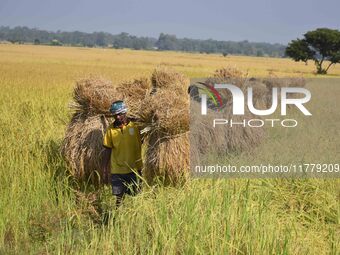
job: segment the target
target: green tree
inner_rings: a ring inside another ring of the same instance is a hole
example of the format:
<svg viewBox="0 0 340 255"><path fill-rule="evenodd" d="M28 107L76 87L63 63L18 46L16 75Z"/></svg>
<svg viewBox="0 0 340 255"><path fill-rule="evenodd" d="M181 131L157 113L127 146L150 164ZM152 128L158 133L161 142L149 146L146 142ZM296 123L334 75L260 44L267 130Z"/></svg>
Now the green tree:
<svg viewBox="0 0 340 255"><path fill-rule="evenodd" d="M310 31L305 34L303 39L292 40L287 47L285 51L286 55L292 58L296 61L302 61L306 63L309 60L313 60L316 66L317 72L319 74L327 74L327 72L331 66L337 64L335 63L340 63L340 31L326 28L320 28L313 31ZM328 61L324 68L325 61Z"/></svg>
<svg viewBox="0 0 340 255"><path fill-rule="evenodd" d="M159 50L178 50L178 41L175 35L170 35L161 33L157 42L156 41L156 46L157 46Z"/></svg>
<svg viewBox="0 0 340 255"><path fill-rule="evenodd" d="M40 40L39 39L35 39L34 42L35 45L39 45L40 44Z"/></svg>

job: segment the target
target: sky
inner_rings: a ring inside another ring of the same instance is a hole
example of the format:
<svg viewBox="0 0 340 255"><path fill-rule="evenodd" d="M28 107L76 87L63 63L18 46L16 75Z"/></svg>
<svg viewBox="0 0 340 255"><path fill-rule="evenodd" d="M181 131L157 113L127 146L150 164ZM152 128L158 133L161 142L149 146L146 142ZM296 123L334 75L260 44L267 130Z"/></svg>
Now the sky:
<svg viewBox="0 0 340 255"><path fill-rule="evenodd" d="M239 41L246 40L254 42L263 42L287 44L292 39L301 38L305 32L321 27L326 27L334 29L340 29L340 0L334 0L235 0L231 1L225 0L173 0L169 1L155 0L54 0L0 0L0 26L24 26L51 31L78 31L87 32L102 31L117 34L123 32L139 36L149 36L157 38L161 32L175 35L179 38L208 39Z"/></svg>

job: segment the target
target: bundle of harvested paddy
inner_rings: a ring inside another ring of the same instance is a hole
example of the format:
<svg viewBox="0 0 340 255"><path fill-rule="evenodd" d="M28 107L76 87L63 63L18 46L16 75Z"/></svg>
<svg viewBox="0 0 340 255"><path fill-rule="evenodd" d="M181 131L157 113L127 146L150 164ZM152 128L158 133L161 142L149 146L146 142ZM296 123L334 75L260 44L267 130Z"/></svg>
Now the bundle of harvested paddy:
<svg viewBox="0 0 340 255"><path fill-rule="evenodd" d="M226 108L222 110L222 114L226 119L231 120L235 123L245 123L245 125L241 124L237 124L232 126L228 128L222 126L218 128L224 129L224 135L225 139L218 139L218 147L224 147L227 153L236 152L240 152L244 151L249 150L260 144L264 136L265 132L263 127L251 127L247 125L247 122L252 119L258 119L258 117L251 113L245 108L245 115L233 115L232 112L231 102Z"/></svg>
<svg viewBox="0 0 340 255"><path fill-rule="evenodd" d="M73 116L67 128L63 141L61 150L69 166L70 172L72 176L81 181L85 180L96 184L100 183L102 155L103 149L102 143L104 133L109 124L109 116L110 118L109 107L113 101L120 99L117 95L116 90L110 81L96 77L89 77L76 82L76 84L73 95L73 102L70 106L73 111Z"/></svg>
<svg viewBox="0 0 340 255"><path fill-rule="evenodd" d="M250 150L259 144L262 140L264 136L264 128L254 128L240 124L234 125L230 128L230 124L224 125L217 125L213 128L213 119L226 119L230 122L231 118L234 123L242 123L255 118L255 116L247 110L243 116L233 115L230 102L222 111L216 112L212 110L208 110L207 115L201 115L199 111L200 105L196 102L191 101L191 106L190 142L191 150L191 164L194 162L199 162L202 157L208 153L215 155L227 155L231 153L235 153Z"/></svg>
<svg viewBox="0 0 340 255"><path fill-rule="evenodd" d="M183 181L187 175L189 167L189 138L188 134L189 128L189 98L187 91L189 84L189 79L181 74L171 69L163 67L159 67L152 73L152 84L153 88L152 93L147 96L143 103L140 118L144 123L148 123L151 129L146 138L147 146L146 144L145 167L144 173L150 183L156 177L160 177L167 183L177 184Z"/></svg>
<svg viewBox="0 0 340 255"><path fill-rule="evenodd" d="M253 103L255 108L261 110L267 109L269 96L269 91L265 84L260 81L260 80L253 78L248 81L247 82L247 87L251 87L253 92Z"/></svg>
<svg viewBox="0 0 340 255"><path fill-rule="evenodd" d="M264 128L261 127L257 128L253 128L246 125L236 125L231 128L219 127L223 129L222 131L215 130L216 134L225 132L223 136L220 134L219 137L224 137L216 141L217 148L224 148L226 153L239 152L252 149L260 143L264 136ZM264 109L268 100L268 90L263 83L254 78L249 79L247 78L248 74L241 71L235 68L229 68L220 69L215 71L214 78L218 78L221 82L228 82L238 87L243 91L244 95L247 95L247 89L252 86L253 90L253 100L254 104L257 109ZM219 115L226 119L231 120L236 123L245 122L255 118L255 115L253 114L245 107L245 115L232 115L233 99L230 92L224 92L223 97L227 98L225 107L221 111Z"/></svg>
<svg viewBox="0 0 340 255"><path fill-rule="evenodd" d="M244 94L246 94L246 90L247 74L234 67L224 67L226 68L217 69L211 77L208 77L204 83L209 85L212 86L215 84L231 84L236 86L241 89ZM232 95L229 90L225 89L217 89L222 98L223 103L224 107L227 103L232 101Z"/></svg>
<svg viewBox="0 0 340 255"><path fill-rule="evenodd" d="M248 75L237 68L235 67L228 66L226 67L215 70L215 71L213 76L217 78L225 79L242 78L246 77Z"/></svg>
<svg viewBox="0 0 340 255"><path fill-rule="evenodd" d="M193 100L190 103L190 150L192 163L194 162L198 163L205 154L220 155L226 155L252 149L260 143L264 136L264 128L261 127L255 128L247 126L247 122L252 119L257 118L245 108L245 115L232 115L233 97L229 90L217 89L222 98L223 106L216 109L208 109L207 115L200 114L200 104ZM246 96L248 87L253 87L253 99L255 108L260 109L265 109L267 100L267 87L259 80L254 78L248 79L246 74L236 69L230 67L217 70L213 76L206 79L205 83L216 84L232 84L240 88ZM219 125L213 127L213 119L227 119L228 125ZM235 123L240 123L230 127L231 120Z"/></svg>
<svg viewBox="0 0 340 255"><path fill-rule="evenodd" d="M189 171L189 133L187 132L173 136L167 137L157 132L149 134L147 141L148 142L146 150L143 175L149 183L153 183L156 179L161 180L165 184L180 185L187 179Z"/></svg>
<svg viewBox="0 0 340 255"><path fill-rule="evenodd" d="M248 79L248 74L243 72L235 67L224 67L226 68L217 69L212 77L207 80L208 82L216 84L218 83L223 84L232 84L236 86L241 89L245 96L247 93L247 89L251 86L253 93L253 102L256 109L266 109L268 98L268 89L264 83L260 79L252 78ZM219 90L219 93L222 95L224 103L231 102L232 98L231 93L227 90Z"/></svg>
<svg viewBox="0 0 340 255"><path fill-rule="evenodd" d="M89 115L104 114L108 114L110 105L113 101L118 100L115 88L110 81L101 78L95 77L88 77L80 80L76 82L76 88L75 86L73 97L74 101L71 107L75 114L84 115L82 114Z"/></svg>
<svg viewBox="0 0 340 255"><path fill-rule="evenodd" d="M305 87L306 85L306 80L302 77L291 77L290 80L289 85L290 83L290 87Z"/></svg>
<svg viewBox="0 0 340 255"><path fill-rule="evenodd" d="M161 89L168 89L176 92L182 95L187 94L187 90L190 82L189 79L182 74L172 69L165 66L160 66L156 68L152 74L151 80L154 92Z"/></svg>
<svg viewBox="0 0 340 255"><path fill-rule="evenodd" d="M299 88L305 87L306 83L306 81L303 77L299 77L279 78L274 75L272 75L268 77L263 79L263 83L267 86L268 90L267 103L267 107L270 107L272 103L272 95L273 97L272 90L274 88L278 88L278 97L280 97L281 93L281 89L279 88L286 87L301 87ZM297 93L289 93L289 98L299 98L301 94ZM289 108L292 105L288 105Z"/></svg>
<svg viewBox="0 0 340 255"><path fill-rule="evenodd" d="M100 114L110 115L109 109L112 103L113 102L119 100L125 100L126 103L129 110L130 117L137 115L140 110L141 104L146 95L150 93L151 84L149 80L144 78L118 84L114 86L110 81L96 77L91 77L82 79L76 82L76 86L74 90L73 97L74 101L71 107L75 114L97 115Z"/></svg>
<svg viewBox="0 0 340 255"><path fill-rule="evenodd" d="M217 139L225 139L224 135L224 131L218 134L213 127L213 120L220 117L216 112L208 108L207 111L207 115L202 115L200 111L201 105L197 101L191 100L190 103L190 130L189 134L190 148L190 165L200 165L201 161L203 161L204 156L209 153L214 154L222 152L225 153L225 148L219 148L215 145L218 143Z"/></svg>
<svg viewBox="0 0 340 255"><path fill-rule="evenodd" d="M116 89L116 94L120 96L120 100L124 100L127 106L129 111L128 110L129 117L135 118L139 118L141 109L141 106L144 101L145 97L151 93L151 81L145 78L140 78L142 79L136 79L132 81L124 82L118 85Z"/></svg>
<svg viewBox="0 0 340 255"><path fill-rule="evenodd" d="M154 132L158 132L164 134L164 136L168 136L175 135L189 131L189 98L187 94L181 95L176 92L169 89L161 89L155 93L146 97L141 107L142 109L141 113L139 117L143 123L147 123L151 126Z"/></svg>
<svg viewBox="0 0 340 255"><path fill-rule="evenodd" d="M212 78L214 81L214 83L229 83L237 86L242 89L245 87L245 84L247 80L248 74L243 72L235 67L224 67L226 68L217 69L214 73Z"/></svg>
<svg viewBox="0 0 340 255"><path fill-rule="evenodd" d="M104 147L102 146L104 133L109 124L109 122L105 115L83 116L75 115L71 120L67 128L62 147L62 152L70 168L70 174L78 180L85 181L97 184L101 181L102 174L101 170L102 154Z"/></svg>

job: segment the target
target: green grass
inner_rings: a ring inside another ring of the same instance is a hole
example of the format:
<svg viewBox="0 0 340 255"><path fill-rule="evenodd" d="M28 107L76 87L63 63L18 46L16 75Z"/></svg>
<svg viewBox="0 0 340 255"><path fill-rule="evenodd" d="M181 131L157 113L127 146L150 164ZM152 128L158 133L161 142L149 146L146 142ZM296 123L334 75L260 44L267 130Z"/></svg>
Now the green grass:
<svg viewBox="0 0 340 255"><path fill-rule="evenodd" d="M270 180L246 179L193 179L181 188L164 187L160 185L146 189L136 197L127 197L119 211L113 210L114 201L107 186L96 193L91 186L82 185L83 194L75 191L77 183L65 174L66 166L59 152L59 148L69 116L67 105L71 98L72 84L76 73L81 73L91 69L89 64L78 63L52 62L52 56L41 55L42 63L33 67L29 64L39 60L26 56L22 62L22 53L13 52L13 60L2 60L0 68L0 137L0 254L291 254L339 254L340 246L340 213L340 179ZM255 151L228 158L231 164L250 164L258 162L271 162L276 163L320 161L328 163L339 163L340 143L340 114L336 103L340 94L339 80L333 79L314 80L309 86L314 97L308 107L314 116L306 119L297 116L301 121L298 128L286 132L279 128L269 130L267 138ZM103 74L108 74L110 70L104 69ZM203 69L196 72L207 72Z"/></svg>

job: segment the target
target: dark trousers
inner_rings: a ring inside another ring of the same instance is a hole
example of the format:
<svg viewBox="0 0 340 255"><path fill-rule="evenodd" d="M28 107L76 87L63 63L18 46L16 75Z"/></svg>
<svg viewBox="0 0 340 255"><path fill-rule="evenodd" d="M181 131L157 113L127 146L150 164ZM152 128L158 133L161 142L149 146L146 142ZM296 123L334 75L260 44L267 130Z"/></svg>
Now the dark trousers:
<svg viewBox="0 0 340 255"><path fill-rule="evenodd" d="M121 197L125 194L132 195L132 196L137 194L140 190L139 179L135 173L131 172L132 173L124 174L111 174L111 178L112 194L116 196L121 196Z"/></svg>

